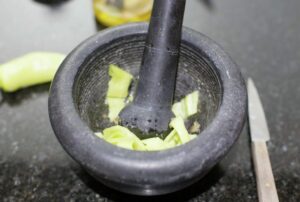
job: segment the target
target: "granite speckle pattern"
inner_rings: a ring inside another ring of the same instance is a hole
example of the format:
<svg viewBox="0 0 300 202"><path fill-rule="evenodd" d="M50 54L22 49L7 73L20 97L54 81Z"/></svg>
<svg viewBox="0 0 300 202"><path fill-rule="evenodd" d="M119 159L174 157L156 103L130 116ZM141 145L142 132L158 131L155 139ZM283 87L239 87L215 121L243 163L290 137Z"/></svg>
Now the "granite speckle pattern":
<svg viewBox="0 0 300 202"><path fill-rule="evenodd" d="M65 153L56 139L49 124L47 108L48 84L22 90L13 94L4 94L0 107L0 201L163 201L252 201L257 201L254 173L251 160L248 130L246 126L238 142L225 159L200 182L180 192L161 197L147 198L136 197L119 193L111 190L93 180ZM299 11L300 1L296 0L281 1L277 0L256 0L250 1L244 0L210 1L209 7L205 7L204 0L187 1L186 14L184 24L205 34L221 44L232 57L240 67L245 77L250 76L254 79L262 100L268 121L271 137L271 141L268 145L280 201L296 202L300 200L300 161L299 157L300 141L299 135L300 127L300 111L298 106L300 102L300 36ZM44 50L68 53L80 42L96 32L98 28L94 20L90 1L65 1L61 5L51 6L31 1L10 0L0 2L1 47L0 63L33 50Z"/></svg>

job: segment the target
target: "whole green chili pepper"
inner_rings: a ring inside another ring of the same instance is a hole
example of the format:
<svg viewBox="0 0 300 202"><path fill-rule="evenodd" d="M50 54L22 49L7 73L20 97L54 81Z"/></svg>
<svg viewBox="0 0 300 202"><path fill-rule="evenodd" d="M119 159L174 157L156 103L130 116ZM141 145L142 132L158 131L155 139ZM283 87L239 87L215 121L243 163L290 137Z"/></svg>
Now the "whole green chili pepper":
<svg viewBox="0 0 300 202"><path fill-rule="evenodd" d="M12 92L22 88L38 84L49 82L52 80L59 66L65 57L65 55L57 53L43 52L33 52L12 60L4 64L0 65L0 87L3 91L8 92Z"/></svg>

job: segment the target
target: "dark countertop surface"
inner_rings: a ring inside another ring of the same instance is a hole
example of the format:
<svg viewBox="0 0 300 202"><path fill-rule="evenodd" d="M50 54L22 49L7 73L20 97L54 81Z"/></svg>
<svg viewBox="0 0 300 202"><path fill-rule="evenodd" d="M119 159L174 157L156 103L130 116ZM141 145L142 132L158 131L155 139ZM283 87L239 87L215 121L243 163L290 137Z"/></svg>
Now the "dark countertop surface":
<svg viewBox="0 0 300 202"><path fill-rule="evenodd" d="M0 201L152 201L257 201L256 187L253 167L251 161L248 127L246 126L238 142L222 162L217 166L200 182L182 191L162 197L146 198L126 195L107 188L91 178L65 153L53 134L48 118L47 103L49 85L45 84L22 90L12 94L4 94L0 107ZM251 76L254 80L260 93L268 122L271 136L271 140L268 145L280 201L300 201L300 140L299 136L300 126L300 23L300 0L229 0L225 1L209 0L188 0L184 24L207 35L222 45L240 67L245 77ZM79 43L99 30L93 15L91 1L66 0L59 4L46 5L33 0L11 0L0 2L0 22L1 26L0 35L0 63L29 52L38 50L68 53Z"/></svg>

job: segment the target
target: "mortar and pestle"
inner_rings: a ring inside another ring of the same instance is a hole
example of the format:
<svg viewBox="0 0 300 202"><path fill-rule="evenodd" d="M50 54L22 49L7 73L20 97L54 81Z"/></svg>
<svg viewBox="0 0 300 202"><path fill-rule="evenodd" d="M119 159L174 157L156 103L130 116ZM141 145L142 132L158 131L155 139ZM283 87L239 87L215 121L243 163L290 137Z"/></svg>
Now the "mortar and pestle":
<svg viewBox="0 0 300 202"><path fill-rule="evenodd" d="M236 65L220 46L206 36L187 28L182 28L185 0L155 0L150 25L143 23L129 24L104 30L93 36L82 43L69 54L60 67L51 85L49 101L49 114L52 127L59 141L68 154L95 178L110 187L126 193L141 195L158 195L173 192L188 186L202 178L209 170L221 160L234 144L242 130L246 113L246 101L247 97L244 81ZM115 146L95 136L93 132L101 130L109 126L109 120L103 116L107 111L107 107L104 103L109 80L108 69L109 64L117 64L138 78L134 101L120 113L122 125L142 131L139 135L143 138L153 131L163 132L167 127L172 116L171 109L172 102L195 90L200 92L200 115L196 117L201 126L201 131L197 138L183 145L167 150L150 152L132 151Z"/></svg>

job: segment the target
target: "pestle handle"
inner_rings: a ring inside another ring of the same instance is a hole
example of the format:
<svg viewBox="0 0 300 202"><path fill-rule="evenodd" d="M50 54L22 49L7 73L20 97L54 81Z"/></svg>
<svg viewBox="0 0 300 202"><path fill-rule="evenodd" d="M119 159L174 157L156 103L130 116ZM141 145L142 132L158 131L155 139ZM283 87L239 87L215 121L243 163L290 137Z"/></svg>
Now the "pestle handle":
<svg viewBox="0 0 300 202"><path fill-rule="evenodd" d="M161 107L170 109L172 104L174 93L179 54L179 50L180 46L182 25L185 6L185 0L155 0L154 4L145 47L139 77L139 81L137 87L136 96L134 102L138 105L148 107Z"/></svg>
<svg viewBox="0 0 300 202"><path fill-rule="evenodd" d="M175 88L176 76L178 66L180 42L181 42L181 32L185 6L185 0L155 0L154 4L144 51L142 61L141 68L139 74L139 79L133 102L121 111L120 116L122 124L133 129L137 128L144 132L145 137L151 137L150 131L162 132L167 130L171 117L172 119L173 114L171 110Z"/></svg>

